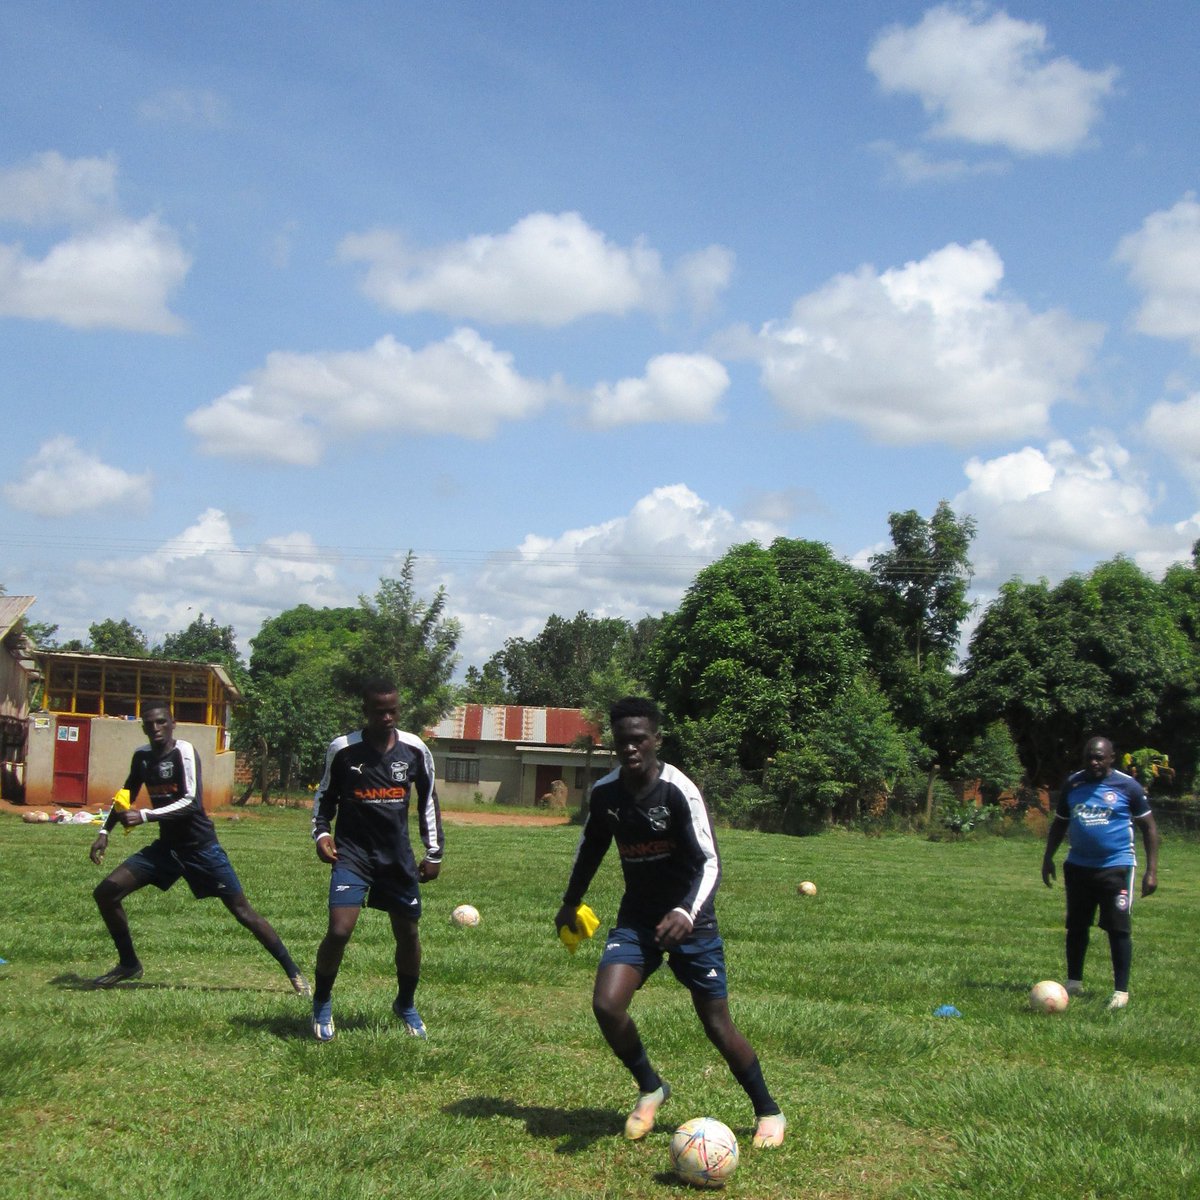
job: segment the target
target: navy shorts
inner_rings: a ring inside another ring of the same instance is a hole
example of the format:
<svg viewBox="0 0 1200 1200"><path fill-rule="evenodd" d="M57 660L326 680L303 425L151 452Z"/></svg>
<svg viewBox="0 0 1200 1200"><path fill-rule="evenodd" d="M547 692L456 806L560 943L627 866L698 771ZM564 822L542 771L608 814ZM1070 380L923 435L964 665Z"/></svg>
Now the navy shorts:
<svg viewBox="0 0 1200 1200"><path fill-rule="evenodd" d="M329 892L329 907L361 907L365 902L368 907L398 913L414 921L421 917L421 904L418 881L406 872L391 872L368 879L342 864L333 864Z"/></svg>
<svg viewBox="0 0 1200 1200"><path fill-rule="evenodd" d="M243 889L225 850L217 843L198 848L172 849L157 839L122 863L144 884L151 884L166 892L181 878L185 879L194 897L200 899L217 896L231 898L242 893Z"/></svg>
<svg viewBox="0 0 1200 1200"><path fill-rule="evenodd" d="M1067 906L1066 925L1068 929L1086 929L1091 927L1097 907L1100 913L1099 928L1110 932L1125 933L1131 932L1131 911L1133 903L1135 866L1121 866L1106 868L1090 868L1064 862L1063 875Z"/></svg>
<svg viewBox="0 0 1200 1200"><path fill-rule="evenodd" d="M616 964L632 965L642 973L642 984L659 968L666 953L669 965L677 980L692 992L716 998L728 996L727 980L722 939L718 936L688 940L668 953L656 946L654 930L632 927L615 927L609 930L599 968Z"/></svg>

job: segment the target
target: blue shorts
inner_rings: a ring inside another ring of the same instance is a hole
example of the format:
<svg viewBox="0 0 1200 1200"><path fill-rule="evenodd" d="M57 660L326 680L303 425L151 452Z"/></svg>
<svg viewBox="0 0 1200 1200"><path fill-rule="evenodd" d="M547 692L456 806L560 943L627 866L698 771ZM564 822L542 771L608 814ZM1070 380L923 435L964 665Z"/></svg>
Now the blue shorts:
<svg viewBox="0 0 1200 1200"><path fill-rule="evenodd" d="M198 899L214 897L231 898L242 893L243 888L224 849L217 843L198 848L172 849L157 839L124 861L123 865L144 884L151 884L166 892L181 878L185 879L194 897Z"/></svg>
<svg viewBox="0 0 1200 1200"><path fill-rule="evenodd" d="M406 872L385 875L367 879L344 865L333 864L329 890L329 907L361 907L365 902L368 907L398 913L414 921L419 920L421 913L421 903L418 882Z"/></svg>
<svg viewBox="0 0 1200 1200"><path fill-rule="evenodd" d="M668 954L668 963L677 980L694 993L720 998L728 996L727 980L722 939L718 936L688 940L668 953L656 946L654 930L632 927L615 927L609 930L599 967L618 964L630 965L641 971L643 984L661 965L664 953Z"/></svg>

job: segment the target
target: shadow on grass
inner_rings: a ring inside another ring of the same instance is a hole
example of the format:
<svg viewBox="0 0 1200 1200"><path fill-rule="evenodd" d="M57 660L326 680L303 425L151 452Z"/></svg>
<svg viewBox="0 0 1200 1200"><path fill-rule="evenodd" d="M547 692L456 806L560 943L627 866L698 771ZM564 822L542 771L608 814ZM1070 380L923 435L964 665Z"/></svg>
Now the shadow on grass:
<svg viewBox="0 0 1200 1200"><path fill-rule="evenodd" d="M499 1116L523 1121L529 1136L551 1139L564 1139L554 1152L561 1154L574 1154L589 1148L600 1139L620 1135L624 1130L624 1116L609 1109L584 1108L568 1109L522 1105L493 1096L477 1096L463 1099L443 1107L442 1111L450 1115L486 1120Z"/></svg>
<svg viewBox="0 0 1200 1200"><path fill-rule="evenodd" d="M65 990L80 991L140 991L144 990L189 991L216 993L237 993L282 991L277 988L241 985L224 985L154 982L143 980L127 980L105 987L97 987L93 977L81 976L75 973L64 973L49 979L49 985Z"/></svg>
<svg viewBox="0 0 1200 1200"><path fill-rule="evenodd" d="M309 1006L310 1002L304 999L302 1009L267 1017L235 1015L230 1018L230 1024L246 1030L266 1033L284 1041L303 1041L319 1044L314 1036ZM358 1030L370 1028L376 1021L364 1016L345 1016L336 1014L337 1037Z"/></svg>

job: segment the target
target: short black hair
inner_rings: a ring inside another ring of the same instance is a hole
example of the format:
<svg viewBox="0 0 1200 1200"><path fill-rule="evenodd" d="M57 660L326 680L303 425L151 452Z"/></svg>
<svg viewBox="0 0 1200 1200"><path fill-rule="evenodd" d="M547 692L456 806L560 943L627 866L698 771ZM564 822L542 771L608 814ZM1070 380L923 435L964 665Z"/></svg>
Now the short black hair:
<svg viewBox="0 0 1200 1200"><path fill-rule="evenodd" d="M149 712L158 711L162 711L166 713L168 717L173 720L173 714L170 706L165 700L152 700L143 702L141 709L141 714L143 721Z"/></svg>
<svg viewBox="0 0 1200 1200"><path fill-rule="evenodd" d="M661 725L662 717L660 710L653 700L645 697L627 696L617 701L611 706L609 716L610 726L614 727L618 721L630 718L647 718L656 732Z"/></svg>
<svg viewBox="0 0 1200 1200"><path fill-rule="evenodd" d="M375 676L366 679L361 683L360 694L364 701L368 696L385 695L398 692L397 686L393 680L385 676Z"/></svg>

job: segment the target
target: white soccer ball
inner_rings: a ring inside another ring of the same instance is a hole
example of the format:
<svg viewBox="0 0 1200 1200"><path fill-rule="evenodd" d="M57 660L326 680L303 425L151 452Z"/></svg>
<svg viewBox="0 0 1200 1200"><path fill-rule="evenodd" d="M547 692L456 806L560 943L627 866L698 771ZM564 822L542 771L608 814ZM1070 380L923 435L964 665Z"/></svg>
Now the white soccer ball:
<svg viewBox="0 0 1200 1200"><path fill-rule="evenodd" d="M481 919L479 911L473 906L469 904L460 904L452 910L451 919L457 926L475 926L479 924Z"/></svg>
<svg viewBox="0 0 1200 1200"><path fill-rule="evenodd" d="M681 1180L701 1188L721 1188L736 1169L739 1158L738 1142L732 1131L720 1121L709 1117L699 1117L687 1121L676 1130L671 1139L669 1152L672 1169Z"/></svg>
<svg viewBox="0 0 1200 1200"><path fill-rule="evenodd" d="M797 890L801 894L807 896L815 896L817 893L817 887L814 882L806 880L800 883Z"/></svg>
<svg viewBox="0 0 1200 1200"><path fill-rule="evenodd" d="M1055 980L1044 980L1035 984L1030 991L1029 1003L1032 1010L1038 1012L1057 1013L1065 1010L1069 1002L1069 996L1065 988Z"/></svg>

